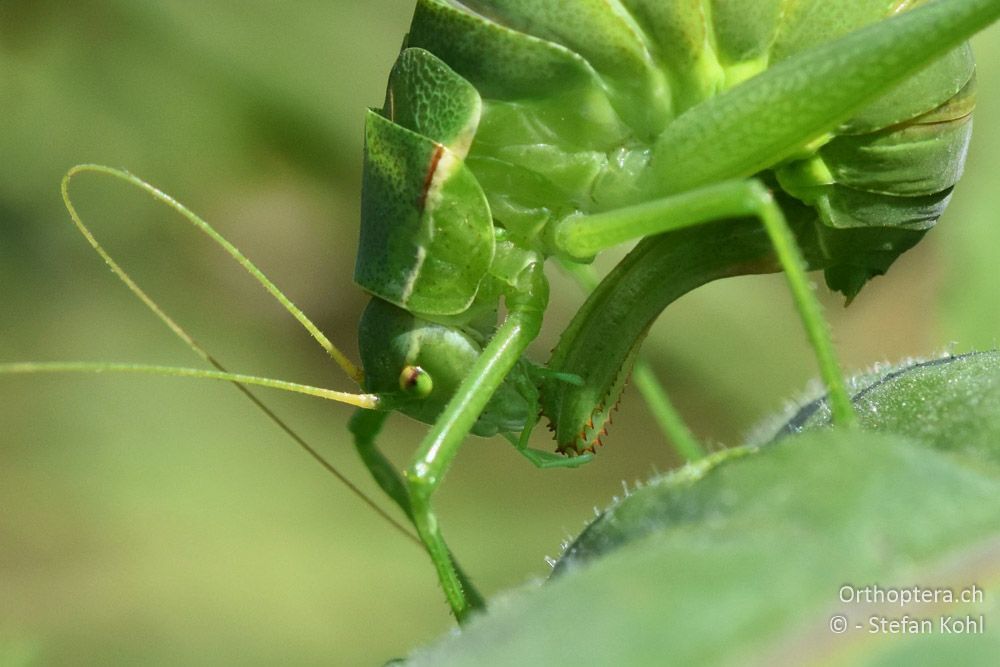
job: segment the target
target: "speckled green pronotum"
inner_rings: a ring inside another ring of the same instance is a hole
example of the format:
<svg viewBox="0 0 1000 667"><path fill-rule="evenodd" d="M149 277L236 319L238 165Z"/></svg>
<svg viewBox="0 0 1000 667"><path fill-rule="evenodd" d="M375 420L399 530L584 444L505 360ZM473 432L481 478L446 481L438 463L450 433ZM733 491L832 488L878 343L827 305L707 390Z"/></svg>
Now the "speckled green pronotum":
<svg viewBox="0 0 1000 667"><path fill-rule="evenodd" d="M448 601L460 623L483 602L450 557L430 502L467 434L504 435L534 464L545 467L579 465L592 457L650 325L673 299L717 277L784 271L828 389L834 420L849 425L855 420L820 310L804 272L822 268L829 286L850 298L917 241L938 219L962 170L974 101L974 65L966 39L1000 16L1000 0L418 0L410 31L390 76L384 106L366 114L362 221L355 280L373 296L359 327L363 373L357 370L289 303L285 303L362 386L364 395L323 394L362 407L350 424L359 451L380 486L406 512L433 561ZM539 331L549 295L543 264L553 257L572 272L602 250L632 241L640 242L593 290L543 367L521 356ZM432 425L402 477L375 448L375 436L391 410ZM526 439L541 412L555 433L559 454L528 449ZM22 364L0 371L93 370L83 365ZM218 370L204 376L275 385ZM187 334L157 310L181 337ZM178 374L180 370L126 367ZM197 226L205 224L178 206Z"/></svg>

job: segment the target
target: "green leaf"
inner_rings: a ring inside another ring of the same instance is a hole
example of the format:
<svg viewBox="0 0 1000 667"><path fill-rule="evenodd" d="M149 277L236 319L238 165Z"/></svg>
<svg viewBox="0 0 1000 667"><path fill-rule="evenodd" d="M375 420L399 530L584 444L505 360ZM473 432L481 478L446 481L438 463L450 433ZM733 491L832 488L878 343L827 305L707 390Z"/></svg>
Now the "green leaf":
<svg viewBox="0 0 1000 667"><path fill-rule="evenodd" d="M547 585L518 591L492 604L489 614L413 657L415 664L814 664L911 664L931 659L934 664L987 664L1000 648L997 632L951 636L941 631L941 619L970 617L990 624L990 586L1000 578L1000 471L995 465L1000 447L1000 367L995 353L953 358L868 376L858 399L865 426L887 433L835 430L822 427L822 409L795 426L809 429L769 445L734 449L654 481L607 510L570 546ZM948 603L875 604L840 599L842 586L950 590L956 594L974 585L987 590L985 601L970 604ZM871 619L904 617L930 620L931 633L906 636L870 632ZM830 632L831 617L842 614L849 620L844 634Z"/></svg>
<svg viewBox="0 0 1000 667"><path fill-rule="evenodd" d="M959 453L981 463L1000 465L1000 352L992 351L912 363L906 366L886 369L855 383L856 391L854 401L863 429L904 435L939 449ZM806 405L779 431L779 435L829 425L829 413L821 399Z"/></svg>

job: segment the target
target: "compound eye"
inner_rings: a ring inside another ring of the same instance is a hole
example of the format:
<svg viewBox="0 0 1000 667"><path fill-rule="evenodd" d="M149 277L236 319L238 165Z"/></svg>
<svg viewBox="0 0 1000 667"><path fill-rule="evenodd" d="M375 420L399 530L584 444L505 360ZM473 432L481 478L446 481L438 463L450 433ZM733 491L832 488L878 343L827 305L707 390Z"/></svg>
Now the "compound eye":
<svg viewBox="0 0 1000 667"><path fill-rule="evenodd" d="M428 373L418 366L406 366L402 371L399 378L399 383L401 390L410 395L417 398L423 398L429 395L433 388L433 382L431 377Z"/></svg>

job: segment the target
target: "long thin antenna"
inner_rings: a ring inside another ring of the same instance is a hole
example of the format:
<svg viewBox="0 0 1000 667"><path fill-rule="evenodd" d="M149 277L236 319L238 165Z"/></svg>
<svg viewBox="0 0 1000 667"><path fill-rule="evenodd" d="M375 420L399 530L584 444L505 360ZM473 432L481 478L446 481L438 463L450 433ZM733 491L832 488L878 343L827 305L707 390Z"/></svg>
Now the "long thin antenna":
<svg viewBox="0 0 1000 667"><path fill-rule="evenodd" d="M326 389L266 378L199 369L129 364L74 362L19 362L0 364L0 374L26 374L76 372L90 372L94 373L119 372L144 373L165 376L223 380L231 383L238 389L309 455L380 516L418 546L423 545L408 528L391 516L355 485L245 386L251 384L309 395L351 404L369 409L378 404L378 396L366 394L346 394Z"/></svg>
<svg viewBox="0 0 1000 667"><path fill-rule="evenodd" d="M124 181L146 192L156 199L168 205L219 245L274 297L310 334L359 387L363 381L363 372L348 359L291 300L280 291L249 259L205 221L182 204L157 188L126 171L95 164L81 164L73 167L64 176L61 183L61 192L64 203L76 227L113 271L128 287L140 299L169 327L186 342L190 339L145 293L110 256L83 223L74 206L68 193L69 184L73 177L80 173L89 172L105 174Z"/></svg>
<svg viewBox="0 0 1000 667"><path fill-rule="evenodd" d="M155 302L108 253L82 221L71 200L68 190L70 181L77 173L90 172L110 175L141 189L176 211L220 245L238 262L299 321L351 378L361 386L363 372L347 359L309 319L246 257L202 219L168 195L128 172L101 165L83 164L71 168L62 179L61 192L64 203L75 226L113 272L140 301L196 354L222 374L229 374L228 370ZM311 457L336 478L354 495L368 506L414 544L422 547L422 543L412 531L391 516L310 445L246 386L234 381L234 386L242 393Z"/></svg>
<svg viewBox="0 0 1000 667"><path fill-rule="evenodd" d="M366 409L378 409L380 400L375 394L355 394L264 377L201 369L180 367L124 363L102 362L20 362L18 363L0 364L0 373L8 374L55 373L135 373L177 377L220 380L242 385L253 385L307 395L343 403Z"/></svg>

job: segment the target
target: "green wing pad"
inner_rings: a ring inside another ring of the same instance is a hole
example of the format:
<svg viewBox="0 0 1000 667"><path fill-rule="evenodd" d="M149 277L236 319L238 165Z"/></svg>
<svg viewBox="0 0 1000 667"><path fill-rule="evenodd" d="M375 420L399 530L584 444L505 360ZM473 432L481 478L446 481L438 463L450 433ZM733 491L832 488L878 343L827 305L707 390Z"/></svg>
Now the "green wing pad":
<svg viewBox="0 0 1000 667"><path fill-rule="evenodd" d="M584 58L563 46L530 34L519 32L463 7L438 0L419 0L407 40L407 46L425 49L434 53L476 88L486 102L483 121L476 145L481 147L485 134L488 143L506 146L517 144L553 144L607 148L630 133L623 125L598 74Z"/></svg>
<svg viewBox="0 0 1000 667"><path fill-rule="evenodd" d="M453 315L466 311L473 301L492 260L495 242L491 214L481 187L459 156L440 144L389 121L375 111L369 111L366 121L366 138L362 198L362 223L354 280L367 291L400 307L424 315Z"/></svg>
<svg viewBox="0 0 1000 667"><path fill-rule="evenodd" d="M651 45L633 18L617 4L603 0L549 0L545 2L534 0L466 0L462 3L472 11L498 24L563 46L586 59L599 75L619 113L640 137L650 140L660 132L672 116L669 85L650 51Z"/></svg>
<svg viewBox="0 0 1000 667"><path fill-rule="evenodd" d="M408 44L432 50L475 84L484 97L504 99L530 98L563 90L589 87L595 72L618 114L641 136L652 139L672 117L669 86L649 52L641 32L626 12L619 11L605 0L556 0L540 3L529 0L479 0L463 2L461 11L450 3L432 0L418 2Z"/></svg>
<svg viewBox="0 0 1000 667"><path fill-rule="evenodd" d="M586 85L594 72L584 60L569 50L541 39L512 30L452 3L441 0L418 0L406 45L431 51L473 84L484 98L515 99L536 96L540 90L555 92Z"/></svg>
<svg viewBox="0 0 1000 667"><path fill-rule="evenodd" d="M409 48L400 53L390 75L383 115L395 123L420 135L444 145L464 159L475 134L481 113L482 103L478 93L474 87L431 53L421 49Z"/></svg>

